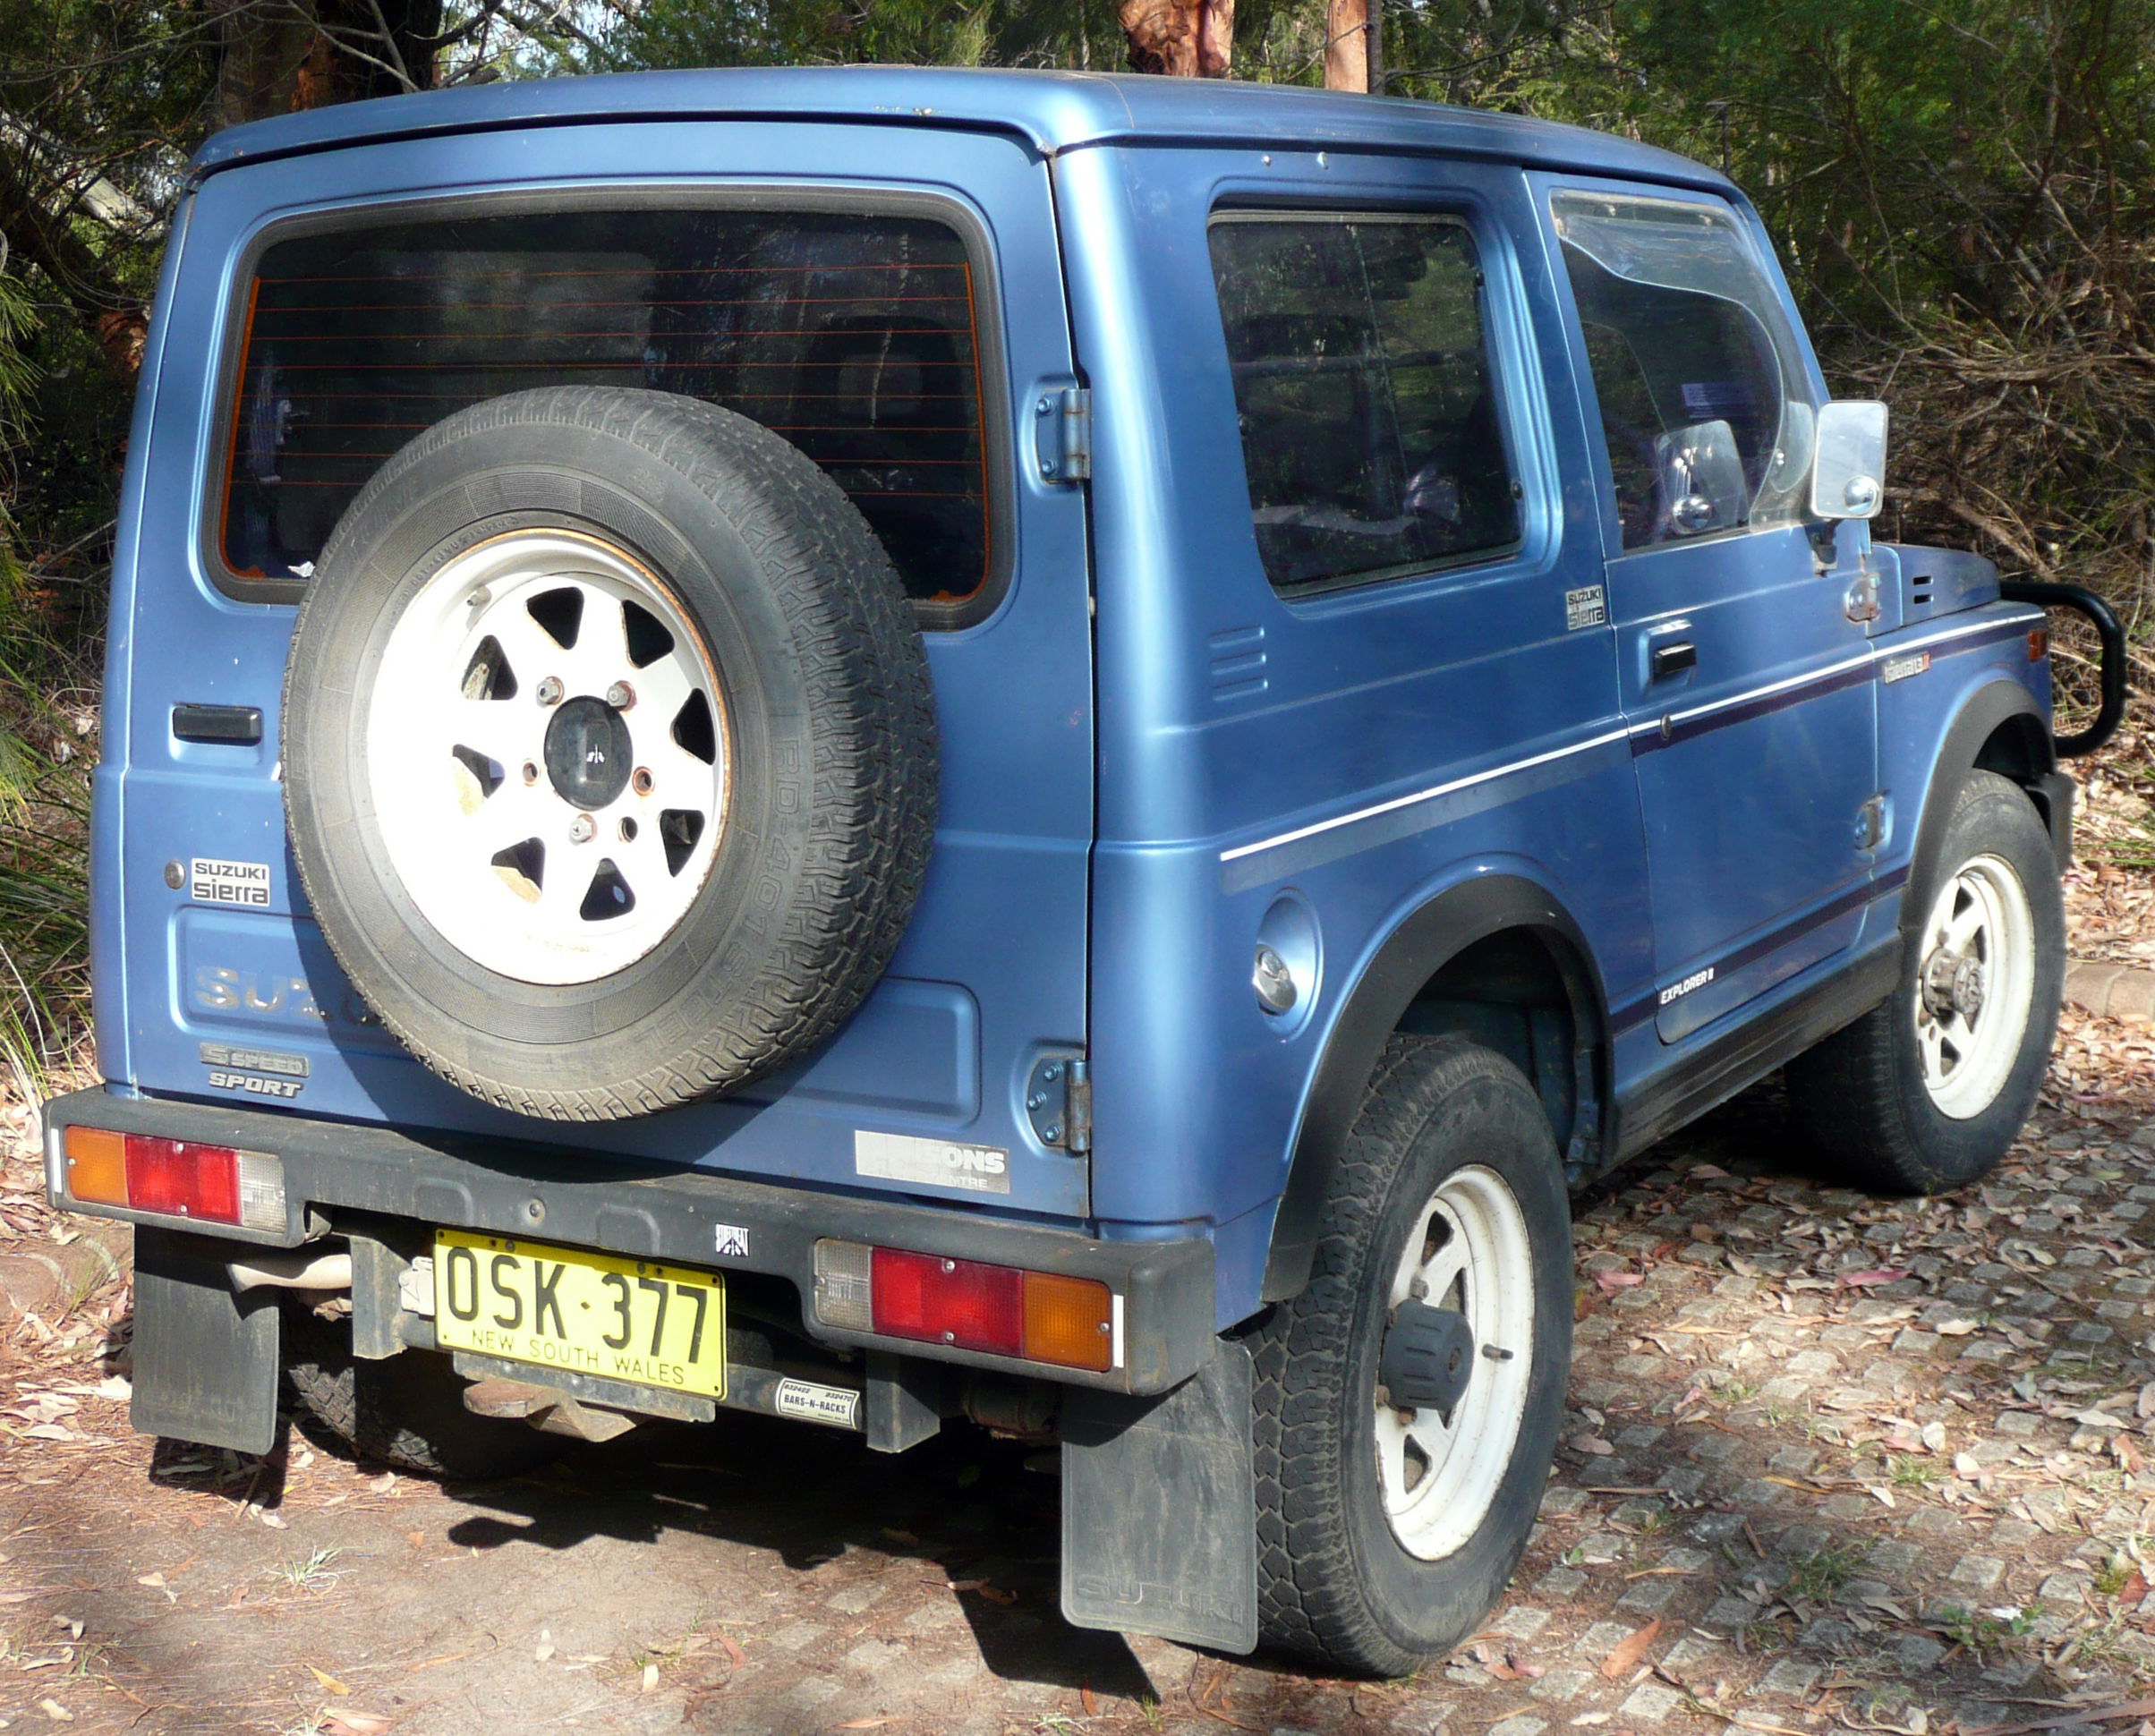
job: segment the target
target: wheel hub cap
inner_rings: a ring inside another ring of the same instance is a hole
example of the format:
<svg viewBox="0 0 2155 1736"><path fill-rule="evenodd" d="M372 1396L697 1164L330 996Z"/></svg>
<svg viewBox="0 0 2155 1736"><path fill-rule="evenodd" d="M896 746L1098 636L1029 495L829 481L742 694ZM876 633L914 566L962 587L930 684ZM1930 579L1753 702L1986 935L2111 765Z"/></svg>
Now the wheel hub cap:
<svg viewBox="0 0 2155 1736"><path fill-rule="evenodd" d="M1464 1397L1473 1371L1475 1350L1471 1325L1463 1314L1412 1301L1401 1306L1386 1335L1379 1377L1394 1408L1451 1410Z"/></svg>
<svg viewBox="0 0 2155 1736"><path fill-rule="evenodd" d="M1486 1166L1468 1165L1445 1177L1418 1214L1384 1298L1389 1322L1373 1398L1378 1483L1387 1521L1401 1547L1421 1561L1439 1560L1468 1543L1485 1519L1513 1456L1532 1374L1535 1310L1532 1251L1522 1210L1504 1179Z"/></svg>
<svg viewBox="0 0 2155 1736"><path fill-rule="evenodd" d="M513 532L467 549L427 579L405 607L384 645L368 702L365 771L382 848L419 916L465 958L508 978L543 986L590 983L627 968L674 934L696 906L725 834L730 779L726 694L700 629L665 581L625 550L585 532L550 529Z"/></svg>
<svg viewBox="0 0 2155 1736"><path fill-rule="evenodd" d="M546 730L544 753L546 771L556 793L575 809L593 811L612 805L628 784L635 750L626 718L601 700L584 695L561 704Z"/></svg>
<svg viewBox="0 0 2155 1736"><path fill-rule="evenodd" d="M1926 949L1916 989L1913 1010L1926 1089L1939 1112L1956 1120L1972 1118L1990 1107L2014 1070L2032 1007L2034 931L2025 890L2008 862L1987 854L1970 860L1941 889L1922 933Z"/></svg>
<svg viewBox="0 0 2155 1736"><path fill-rule="evenodd" d="M1986 972L1981 957L1941 948L1931 952L1923 969L1922 993L1924 1004L1936 1019L1959 1017L1972 1025L1980 1017L1985 995Z"/></svg>

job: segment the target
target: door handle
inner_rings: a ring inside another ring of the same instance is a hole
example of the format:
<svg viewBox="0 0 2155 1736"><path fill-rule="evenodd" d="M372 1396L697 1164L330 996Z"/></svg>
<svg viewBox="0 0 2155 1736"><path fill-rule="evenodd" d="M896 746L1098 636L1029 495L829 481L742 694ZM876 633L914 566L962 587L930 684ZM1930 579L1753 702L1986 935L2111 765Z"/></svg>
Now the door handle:
<svg viewBox="0 0 2155 1736"><path fill-rule="evenodd" d="M1654 647L1649 655L1650 677L1655 681L1663 680L1695 668L1698 660L1695 645L1690 642L1678 642Z"/></svg>

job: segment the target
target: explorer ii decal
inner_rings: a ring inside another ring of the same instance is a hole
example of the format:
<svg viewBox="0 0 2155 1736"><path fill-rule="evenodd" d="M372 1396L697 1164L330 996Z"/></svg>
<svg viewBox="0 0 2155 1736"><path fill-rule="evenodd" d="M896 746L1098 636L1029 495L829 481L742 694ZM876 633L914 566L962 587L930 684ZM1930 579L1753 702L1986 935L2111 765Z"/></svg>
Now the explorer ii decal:
<svg viewBox="0 0 2155 1736"><path fill-rule="evenodd" d="M1658 999L1660 1005L1665 1007L1713 981L1715 977L1715 967L1708 966L1690 975L1679 983L1661 991Z"/></svg>

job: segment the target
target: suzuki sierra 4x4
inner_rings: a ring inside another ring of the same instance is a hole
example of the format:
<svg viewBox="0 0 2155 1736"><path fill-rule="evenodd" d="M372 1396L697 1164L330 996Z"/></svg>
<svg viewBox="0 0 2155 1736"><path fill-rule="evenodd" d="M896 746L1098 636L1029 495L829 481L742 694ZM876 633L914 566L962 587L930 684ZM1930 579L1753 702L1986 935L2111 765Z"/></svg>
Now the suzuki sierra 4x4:
<svg viewBox="0 0 2155 1736"><path fill-rule="evenodd" d="M2045 616L1972 556L1878 543L1884 407L1831 401L1756 212L1719 173L1618 138L1406 102L1168 79L866 69L660 74L501 85L300 114L221 134L197 157L172 226L128 454L93 831L97 1088L47 1106L53 1200L137 1225L132 1421L145 1432L260 1453L272 1447L282 1391L363 1452L464 1476L505 1473L561 1444L739 1407L907 1450L958 1415L1061 1446L1065 1613L1073 1622L1398 1672L1469 1634L1521 1555L1563 1417L1573 1306L1569 1193L1776 1068L1820 1159L1878 1189L1951 1190L1997 1162L2033 1103L2059 1007L2071 795L2052 735Z"/></svg>

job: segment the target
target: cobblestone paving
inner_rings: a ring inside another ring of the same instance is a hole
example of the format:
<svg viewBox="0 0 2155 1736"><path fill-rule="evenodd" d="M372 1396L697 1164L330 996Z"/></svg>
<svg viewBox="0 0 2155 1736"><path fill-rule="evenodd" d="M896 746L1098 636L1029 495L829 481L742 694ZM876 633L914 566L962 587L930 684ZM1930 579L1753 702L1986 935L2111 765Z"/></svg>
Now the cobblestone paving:
<svg viewBox="0 0 2155 1736"><path fill-rule="evenodd" d="M1057 1488L1018 1446L961 1425L899 1459L875 1459L839 1436L740 1420L719 1430L644 1430L509 1485L444 1488L291 1442L266 1462L143 1442L124 1427L123 1288L15 1324L0 1385L0 1719L82 1732L483 1732L516 1731L891 1732L1446 1732L1450 1736L1862 1731L1968 1736L2130 1702L2155 1671L2151 1428L2155 1426L2155 1048L2143 1030L2072 1017L2036 1124L1993 1184L1947 1202L1887 1201L1836 1189L1807 1174L1769 1085L1650 1156L1580 1209L1576 1366L1564 1444L1512 1592L1464 1650L1407 1683L1354 1683L1065 1627L1056 1613ZM0 1179L0 1251L70 1233L40 1215L26 1170ZM2101 1727L2119 1736L2155 1736L2134 1716Z"/></svg>

